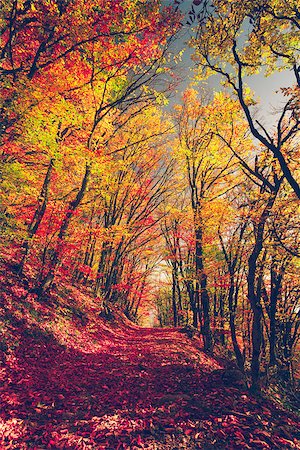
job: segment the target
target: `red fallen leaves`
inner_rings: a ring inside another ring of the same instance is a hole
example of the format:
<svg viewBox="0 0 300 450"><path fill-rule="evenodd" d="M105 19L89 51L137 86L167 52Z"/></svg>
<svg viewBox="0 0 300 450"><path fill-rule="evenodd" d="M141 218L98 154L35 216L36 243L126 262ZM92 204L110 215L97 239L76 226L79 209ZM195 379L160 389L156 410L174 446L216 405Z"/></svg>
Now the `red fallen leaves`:
<svg viewBox="0 0 300 450"><path fill-rule="evenodd" d="M6 358L2 373L0 436L0 449L47 449L126 449L153 448L164 449L178 447L190 449L203 448L219 448L223 450L246 449L299 449L297 438L299 423L297 418L267 401L254 398L240 388L224 386L219 363L198 350L199 343L196 339L192 341L173 329L142 329L116 318L113 326L99 318L93 300L70 287L66 291L68 301L78 307L86 303L85 313L88 319L86 325L79 324L75 316L62 314L67 309L66 301L56 294L55 301L61 303L54 309L50 302L31 314L35 299L28 298L26 309L21 300L24 295L23 289L15 289L12 281L10 286L6 285L6 295L11 298L5 301L5 307L18 316L22 310L23 321L10 322L11 343L16 342L15 349ZM45 334L45 322L48 330ZM4 315L7 309L0 312Z"/></svg>

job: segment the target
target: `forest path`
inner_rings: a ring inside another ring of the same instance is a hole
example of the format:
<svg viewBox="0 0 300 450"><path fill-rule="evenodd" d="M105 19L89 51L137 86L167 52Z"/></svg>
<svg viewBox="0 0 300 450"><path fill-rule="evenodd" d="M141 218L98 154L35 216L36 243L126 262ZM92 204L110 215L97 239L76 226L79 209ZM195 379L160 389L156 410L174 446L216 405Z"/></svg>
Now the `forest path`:
<svg viewBox="0 0 300 450"><path fill-rule="evenodd" d="M240 386L229 385L223 379L219 363L201 352L197 338L191 340L184 334L173 329L147 329L125 326L99 327L95 326L80 337L80 349L60 344L53 336L26 332L16 353L16 360L7 367L2 389L0 436L3 449L49 449L142 449L270 449L299 448L296 439L297 422L295 417L262 400L251 398L247 391Z"/></svg>

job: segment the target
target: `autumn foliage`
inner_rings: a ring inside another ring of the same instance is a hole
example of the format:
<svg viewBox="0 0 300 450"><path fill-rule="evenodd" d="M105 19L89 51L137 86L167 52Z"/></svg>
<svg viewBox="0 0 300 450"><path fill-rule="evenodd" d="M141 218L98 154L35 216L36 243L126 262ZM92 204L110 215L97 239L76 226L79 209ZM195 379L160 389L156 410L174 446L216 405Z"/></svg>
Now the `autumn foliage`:
<svg viewBox="0 0 300 450"><path fill-rule="evenodd" d="M299 7L296 1L191 1L187 11L182 2L98 0L0 0L1 102L0 108L1 352L4 371L3 436L5 448L136 448L159 442L160 448L182 445L193 448L297 448L296 418L288 414L281 430L279 424L284 418L283 407L294 411L299 393L299 195L299 132L300 126ZM287 87L283 80L276 108L263 120L258 96L246 83L260 77L284 75L288 70L294 81ZM196 66L190 85L185 81L183 43L186 27L192 36L188 44L193 54L188 64ZM237 386L225 386L229 370ZM208 389L206 410L199 397ZM80 371L86 369L86 381L81 380ZM259 409L264 407L264 417L259 419ZM208 89L211 78L217 87ZM52 430L45 423L54 421ZM25 422L29 410L31 423ZM156 328L143 330L139 325ZM51 360L58 361L51 370Z"/></svg>

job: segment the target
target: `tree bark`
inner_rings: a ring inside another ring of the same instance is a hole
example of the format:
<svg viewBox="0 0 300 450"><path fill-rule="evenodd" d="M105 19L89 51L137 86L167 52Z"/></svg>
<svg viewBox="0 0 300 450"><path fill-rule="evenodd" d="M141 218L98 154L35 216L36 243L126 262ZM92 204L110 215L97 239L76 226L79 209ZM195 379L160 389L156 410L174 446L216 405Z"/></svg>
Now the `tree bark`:
<svg viewBox="0 0 300 450"><path fill-rule="evenodd" d="M235 285L234 276L232 273L230 276L230 286L228 295L229 317L229 321L231 336L231 338L236 359L238 367L243 371L244 369L244 357L241 351L237 340L235 322L236 306L234 303L234 293Z"/></svg>
<svg viewBox="0 0 300 450"><path fill-rule="evenodd" d="M252 251L249 257L248 262L247 287L248 285L248 297L251 307L253 313L252 330L251 334L252 338L252 347L251 376L252 382L251 389L254 391L260 391L260 359L263 336L262 319L262 310L260 294L256 288L256 276L258 259L263 248L263 241L265 226L271 210L274 204L278 190L275 192L271 193L260 217L255 233L255 243Z"/></svg>
<svg viewBox="0 0 300 450"><path fill-rule="evenodd" d="M30 241L32 240L36 233L43 218L46 208L48 202L48 198L49 186L51 178L51 174L54 166L54 159L52 158L49 163L48 167L38 201L38 205L34 215L29 225L27 230L28 234L27 239L23 241L22 247L22 251L21 260L18 266L18 271L20 274L23 272L24 266L29 249L30 245Z"/></svg>
<svg viewBox="0 0 300 450"><path fill-rule="evenodd" d="M62 247L64 242L69 225L75 211L80 204L85 194L87 186L90 176L91 169L89 164L87 162L84 176L82 180L81 186L74 200L69 203L68 208L63 219L58 236L56 247L50 262L48 273L40 283L38 290L40 295L48 289L51 285L53 281L55 273L56 268L60 260Z"/></svg>
<svg viewBox="0 0 300 450"><path fill-rule="evenodd" d="M271 271L271 283L270 306L269 312L270 328L270 335L269 339L270 349L270 357L269 361L271 367L276 365L276 320L277 304L282 284L283 273L276 270L275 264L272 260Z"/></svg>
<svg viewBox="0 0 300 450"><path fill-rule="evenodd" d="M213 347L211 327L210 320L210 302L209 295L207 287L207 276L205 272L204 266L203 255L203 238L202 223L201 216L198 210L195 215L196 216L195 225L196 249L195 254L195 258L196 276L199 283L199 289L196 289L196 296L201 305L202 310L203 314L203 320L201 325L201 329L203 337L204 343L204 351L211 352Z"/></svg>
<svg viewBox="0 0 300 450"><path fill-rule="evenodd" d="M176 299L176 279L175 270L173 266L172 275L172 301L173 317L173 321L174 327L177 327L178 325L178 313Z"/></svg>

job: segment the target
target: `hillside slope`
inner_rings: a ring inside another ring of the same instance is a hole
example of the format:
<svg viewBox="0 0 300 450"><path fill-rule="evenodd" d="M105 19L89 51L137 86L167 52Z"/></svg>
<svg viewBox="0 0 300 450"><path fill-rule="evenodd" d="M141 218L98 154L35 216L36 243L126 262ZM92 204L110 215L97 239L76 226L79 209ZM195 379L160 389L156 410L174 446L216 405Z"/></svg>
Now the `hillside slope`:
<svg viewBox="0 0 300 450"><path fill-rule="evenodd" d="M108 321L99 316L99 306L92 298L72 287L61 287L50 299L39 302L34 294L28 294L29 283L26 279L20 285L17 276L8 274L6 266L0 275L2 297L1 306L2 342L0 445L1 449L177 449L279 449L300 448L297 433L299 422L295 416L262 399L253 399L242 385L229 379L219 363L202 352L197 338L189 339L185 334L173 329L145 329L135 326L116 314L114 320Z"/></svg>

